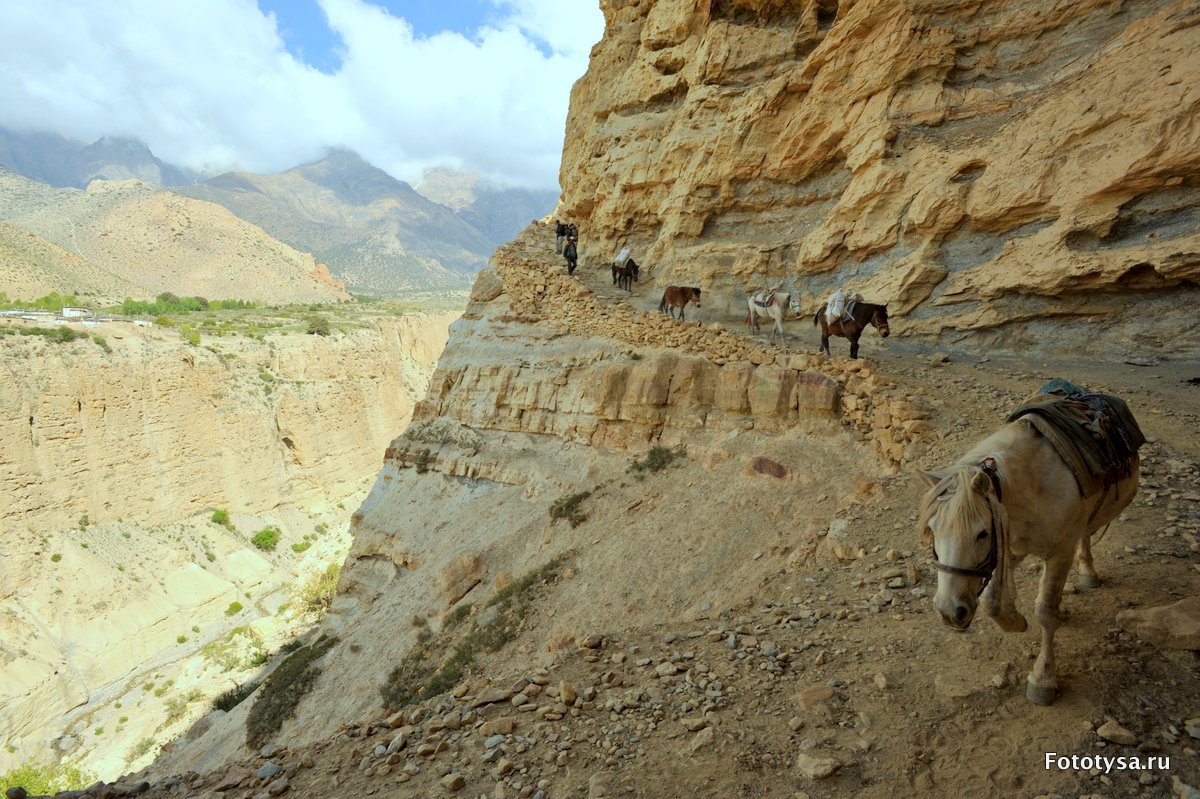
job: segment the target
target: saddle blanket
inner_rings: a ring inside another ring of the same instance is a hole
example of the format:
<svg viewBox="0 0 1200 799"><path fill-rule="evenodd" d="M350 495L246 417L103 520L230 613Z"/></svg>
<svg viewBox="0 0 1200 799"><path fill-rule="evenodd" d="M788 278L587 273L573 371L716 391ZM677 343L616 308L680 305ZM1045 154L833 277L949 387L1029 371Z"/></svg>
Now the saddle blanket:
<svg viewBox="0 0 1200 799"><path fill-rule="evenodd" d="M764 298L762 295L756 295L753 297L753 301L756 306L763 308L768 308L774 305L776 298L774 293Z"/></svg>
<svg viewBox="0 0 1200 799"><path fill-rule="evenodd" d="M1081 495L1089 497L1107 488L1130 474L1134 457L1146 439L1125 402L1115 395L1086 393L1065 381L1053 381L1019 407L1007 418L1009 422L1023 418L1048 440L1073 473Z"/></svg>

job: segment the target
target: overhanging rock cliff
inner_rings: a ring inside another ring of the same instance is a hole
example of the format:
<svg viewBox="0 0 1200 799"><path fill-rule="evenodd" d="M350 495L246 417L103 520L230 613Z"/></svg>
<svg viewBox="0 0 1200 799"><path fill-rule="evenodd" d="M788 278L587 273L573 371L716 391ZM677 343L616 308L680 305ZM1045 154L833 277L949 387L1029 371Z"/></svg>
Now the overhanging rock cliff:
<svg viewBox="0 0 1200 799"><path fill-rule="evenodd" d="M626 243L645 255L655 283L698 284L731 311L741 308L747 287L780 282L806 295L809 309L832 289L848 284L889 305L904 335L1004 329L1003 343L1022 344L1024 334L1055 335L1042 321L1053 317L1068 343L1085 330L1127 348L1199 348L1195 333L1174 341L1173 296L1194 296L1200 273L1200 45L1200 9L1190 2L954 2L679 0L653 3L604 1L606 31L572 97L561 175L564 214L581 225L586 252L601 262Z"/></svg>

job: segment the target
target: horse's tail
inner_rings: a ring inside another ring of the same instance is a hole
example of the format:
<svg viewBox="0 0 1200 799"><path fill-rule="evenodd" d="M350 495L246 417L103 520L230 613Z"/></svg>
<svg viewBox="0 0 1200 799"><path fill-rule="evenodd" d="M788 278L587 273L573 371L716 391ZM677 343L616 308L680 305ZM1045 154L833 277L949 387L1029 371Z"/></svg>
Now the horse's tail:
<svg viewBox="0 0 1200 799"><path fill-rule="evenodd" d="M665 291L659 306L659 312L666 312L667 298L667 294Z"/></svg>
<svg viewBox="0 0 1200 799"><path fill-rule="evenodd" d="M747 311L744 321L744 325L748 327L751 322L751 315L750 311Z"/></svg>
<svg viewBox="0 0 1200 799"><path fill-rule="evenodd" d="M813 321L813 325L815 326L819 325L820 321L821 311L822 313L823 308L817 311L814 315Z"/></svg>

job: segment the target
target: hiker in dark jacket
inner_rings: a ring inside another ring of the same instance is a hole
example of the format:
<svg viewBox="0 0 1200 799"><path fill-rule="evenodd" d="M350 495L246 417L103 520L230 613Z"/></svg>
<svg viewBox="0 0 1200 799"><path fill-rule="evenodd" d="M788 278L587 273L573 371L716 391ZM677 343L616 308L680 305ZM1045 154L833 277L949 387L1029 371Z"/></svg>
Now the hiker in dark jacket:
<svg viewBox="0 0 1200 799"><path fill-rule="evenodd" d="M568 275L572 275L577 265L577 246L574 238L569 238L563 254L567 264L567 271Z"/></svg>
<svg viewBox="0 0 1200 799"><path fill-rule="evenodd" d="M567 232L567 226L560 220L556 220L556 251L559 255L563 253L563 240Z"/></svg>

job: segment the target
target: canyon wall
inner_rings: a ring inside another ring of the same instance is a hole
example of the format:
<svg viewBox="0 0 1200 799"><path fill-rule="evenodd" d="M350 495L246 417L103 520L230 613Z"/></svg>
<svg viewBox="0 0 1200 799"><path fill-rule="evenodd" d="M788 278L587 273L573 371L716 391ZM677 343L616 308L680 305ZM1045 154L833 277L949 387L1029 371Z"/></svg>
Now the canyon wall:
<svg viewBox="0 0 1200 799"><path fill-rule="evenodd" d="M444 344L454 313L362 316L330 335L203 336L203 346L188 345L174 330L111 322L88 329L100 336L62 343L37 336L0 335L0 597L7 612L0 619L0 742L0 770L57 756L109 780L154 751L136 748L139 741L165 742L222 691L255 675L250 664L312 623L299 608L284 612L300 585L346 555L350 511L361 501L387 444L406 426ZM249 538L269 526L281 532L281 542L265 551ZM224 525L210 519L214 507L228 511Z"/></svg>
<svg viewBox="0 0 1200 799"><path fill-rule="evenodd" d="M91 523L131 518L150 524L178 519L208 508L221 507L256 513L283 504L333 503L351 493L376 469L380 453L412 414L413 390L422 384L443 345L451 316L411 316L376 321L370 328L329 336L272 336L263 342L243 337L204 338L205 346L187 346L176 334L115 323L97 327L111 353L87 339L66 344L47 343L37 336L0 338L0 381L6 388L0 395L0 528L39 528L74 523L85 515Z"/></svg>
<svg viewBox="0 0 1200 799"><path fill-rule="evenodd" d="M1192 306L1200 273L1200 45L1200 9L1186 1L1124 2L986 3L939 0L780 3L769 0L603 1L607 31L573 92L561 171L562 214L579 223L590 262L602 263L628 244L657 284L696 284L731 313L740 310L748 288L779 283L802 295L809 312L833 289L848 285L889 306L898 334L962 335L1024 347L1046 338L1069 347L1080 335L1106 337L1125 350L1200 350L1194 330L1177 339L1180 306Z"/></svg>

